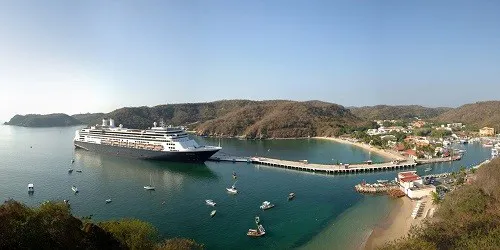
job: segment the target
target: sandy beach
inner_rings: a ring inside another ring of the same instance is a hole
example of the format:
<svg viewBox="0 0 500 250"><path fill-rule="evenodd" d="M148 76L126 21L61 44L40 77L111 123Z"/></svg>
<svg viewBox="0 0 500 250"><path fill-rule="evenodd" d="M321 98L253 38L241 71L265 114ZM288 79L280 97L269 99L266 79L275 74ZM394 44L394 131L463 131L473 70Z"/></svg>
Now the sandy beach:
<svg viewBox="0 0 500 250"><path fill-rule="evenodd" d="M403 237L408 234L412 226L420 224L425 218L429 217L432 212L430 212L431 209L435 209L435 205L433 205L431 200L428 196L422 199L425 204L422 215L414 219L411 216L413 210L417 202L412 200L407 197L402 197L382 222L374 229L364 245L364 249L375 249L384 245L385 244Z"/></svg>
<svg viewBox="0 0 500 250"><path fill-rule="evenodd" d="M407 159L395 151L380 149L367 144L362 143L334 137L313 137L316 139L324 139L346 144L353 145L375 153L380 155L390 160L395 160L393 159L402 160L407 160Z"/></svg>

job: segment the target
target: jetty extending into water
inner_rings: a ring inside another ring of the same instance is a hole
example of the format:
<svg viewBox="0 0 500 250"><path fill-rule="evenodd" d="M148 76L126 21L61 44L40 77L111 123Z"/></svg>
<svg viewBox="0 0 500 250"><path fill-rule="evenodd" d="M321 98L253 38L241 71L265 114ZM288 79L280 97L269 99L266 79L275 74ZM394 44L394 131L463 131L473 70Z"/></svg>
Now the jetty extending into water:
<svg viewBox="0 0 500 250"><path fill-rule="evenodd" d="M436 158L426 159L418 159L415 161L419 164L439 163L444 162L449 162L461 160L462 156L460 155L455 155L457 156L449 157Z"/></svg>
<svg viewBox="0 0 500 250"><path fill-rule="evenodd" d="M244 162L275 167L298 170L312 172L320 172L328 174L360 173L363 172L371 172L387 170L393 170L413 168L417 166L416 162L412 160L400 161L396 161L383 163L341 164L343 165L309 163L306 161L292 161L261 157L253 157L249 158L243 157L213 157L208 160L215 161Z"/></svg>

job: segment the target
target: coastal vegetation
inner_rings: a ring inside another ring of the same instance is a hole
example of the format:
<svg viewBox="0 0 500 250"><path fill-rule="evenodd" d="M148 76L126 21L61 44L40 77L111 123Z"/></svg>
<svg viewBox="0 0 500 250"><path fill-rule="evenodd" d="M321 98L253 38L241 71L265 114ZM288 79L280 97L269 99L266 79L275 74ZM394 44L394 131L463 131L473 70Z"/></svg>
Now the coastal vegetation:
<svg viewBox="0 0 500 250"><path fill-rule="evenodd" d="M422 226L413 228L408 236L404 238L388 244L380 249L497 249L500 244L500 159L496 159L482 166L469 178L471 183L459 186L457 189L448 194L441 200L436 196L434 200L440 204L433 217L424 222ZM462 171L458 173L460 175Z"/></svg>
<svg viewBox="0 0 500 250"><path fill-rule="evenodd" d="M178 238L168 239L158 244L157 230L149 223L134 219L121 219L117 221L106 221L95 224L88 218L79 219L71 215L70 207L62 202L45 202L37 208L31 208L13 200L7 200L0 207L0 249L159 249L164 250L193 249L203 249L203 245L199 244L192 240Z"/></svg>
<svg viewBox="0 0 500 250"><path fill-rule="evenodd" d="M353 114L364 119L371 120L393 120L408 119L412 119L416 117L423 119L436 117L441 114L447 111L452 110L452 108L442 107L433 108L416 105L402 105L398 106L380 105L375 106L353 107L350 108Z"/></svg>
<svg viewBox="0 0 500 250"><path fill-rule="evenodd" d="M261 101L239 100L226 100L217 102L162 105L151 107L134 107L118 109L110 113L93 117L94 120L87 120L89 124L100 124L103 117L112 117L116 122L130 128L143 128L151 127L153 121L164 120L166 124L183 125L203 135L230 136L243 136L249 138L282 138L324 136L340 135L351 131L359 126L364 126L365 121L355 116L347 109L340 105L317 101L300 102L283 100ZM87 118L92 117L88 114Z"/></svg>
<svg viewBox="0 0 500 250"><path fill-rule="evenodd" d="M13 116L9 121L4 124L11 125L27 127L50 127L71 126L78 125L82 124L82 122L73 117L66 114L58 113L43 115L38 114L18 115Z"/></svg>
<svg viewBox="0 0 500 250"><path fill-rule="evenodd" d="M159 105L152 107L126 107L115 110L109 113L95 113L77 114L70 116L63 114L35 115L16 115L6 124L19 126L36 127L69 126L83 124L91 125L100 124L103 118L114 118L117 125L122 123L125 127L132 128L145 129L152 126L152 122L163 120L166 124L185 126L201 135L207 135L228 137L239 136L250 138L284 138L326 136L337 136L366 130L371 128L399 126L403 127L418 118L427 119L434 123L426 123L414 131L415 135L441 138L450 135L450 130L432 130L432 124L439 126L448 122L461 122L468 125L463 129L468 131L477 129L484 126L489 126L500 130L500 113L496 111L500 108L500 101L490 101L464 105L458 108L429 108L416 105L398 106L379 105L368 107L356 107L346 108L337 104L318 101L309 101L301 102L285 100L254 101L250 100L222 100L213 102ZM373 120L382 120L381 125L373 124Z"/></svg>
<svg viewBox="0 0 500 250"><path fill-rule="evenodd" d="M436 118L437 121L446 122L452 121L455 122L462 122L467 124L471 129L476 130L485 126L491 127L495 128L496 131L500 131L500 101L486 101L484 102L478 102L470 104L466 104L457 108L446 111L448 112L443 113Z"/></svg>

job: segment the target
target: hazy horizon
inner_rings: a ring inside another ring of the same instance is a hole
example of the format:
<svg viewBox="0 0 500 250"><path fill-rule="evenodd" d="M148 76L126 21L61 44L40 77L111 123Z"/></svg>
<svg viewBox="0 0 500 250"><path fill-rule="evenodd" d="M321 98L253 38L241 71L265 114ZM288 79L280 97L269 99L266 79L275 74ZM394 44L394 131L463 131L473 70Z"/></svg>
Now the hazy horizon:
<svg viewBox="0 0 500 250"><path fill-rule="evenodd" d="M120 107L152 106L171 103L207 102L225 99L241 99L260 100L283 99L302 101L319 100L351 107L382 105L419 105L427 107L456 107L469 103L498 99L500 72L496 66L500 64L500 14L500 2L434 1L402 2L302 1L174 1L122 2L100 1L71 2L55 1L3 1L0 6L0 121L8 121L14 114L81 113L110 112Z"/></svg>

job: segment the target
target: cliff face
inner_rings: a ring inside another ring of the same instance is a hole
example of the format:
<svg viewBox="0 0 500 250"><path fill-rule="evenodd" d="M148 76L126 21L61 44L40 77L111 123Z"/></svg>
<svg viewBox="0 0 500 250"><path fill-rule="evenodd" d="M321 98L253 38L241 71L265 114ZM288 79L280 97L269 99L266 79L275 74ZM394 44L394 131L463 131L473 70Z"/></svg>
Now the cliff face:
<svg viewBox="0 0 500 250"><path fill-rule="evenodd" d="M40 115L38 114L20 115L16 115L9 120L11 121L4 123L7 125L11 125L27 127L50 127L67 126L71 126L83 124L78 120L65 114L57 113L55 114Z"/></svg>

